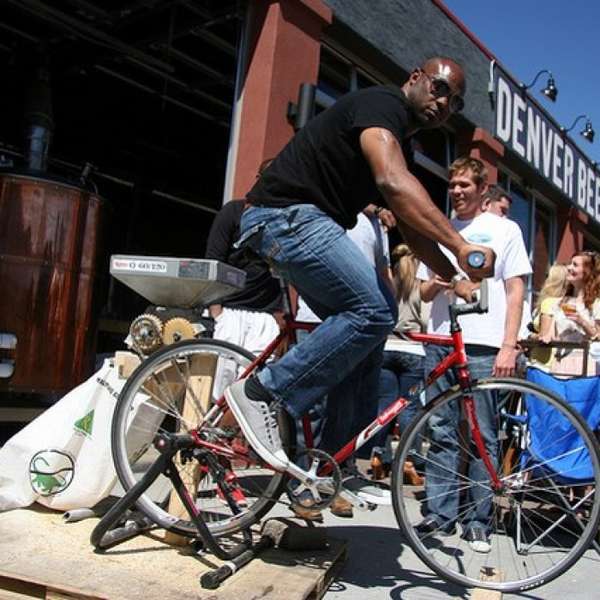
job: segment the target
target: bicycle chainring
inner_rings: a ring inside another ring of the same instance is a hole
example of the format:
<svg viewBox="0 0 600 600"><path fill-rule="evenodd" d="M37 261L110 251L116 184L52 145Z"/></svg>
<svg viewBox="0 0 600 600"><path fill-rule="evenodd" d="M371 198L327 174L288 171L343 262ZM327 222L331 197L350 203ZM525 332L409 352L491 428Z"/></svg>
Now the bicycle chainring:
<svg viewBox="0 0 600 600"><path fill-rule="evenodd" d="M342 487L342 475L339 465L332 456L322 450L314 449L307 449L298 453L295 460L296 464L310 474L309 481L303 482L297 478L290 478L286 488L292 506L322 510L328 507L339 494ZM329 471L327 476L318 476L326 466Z"/></svg>

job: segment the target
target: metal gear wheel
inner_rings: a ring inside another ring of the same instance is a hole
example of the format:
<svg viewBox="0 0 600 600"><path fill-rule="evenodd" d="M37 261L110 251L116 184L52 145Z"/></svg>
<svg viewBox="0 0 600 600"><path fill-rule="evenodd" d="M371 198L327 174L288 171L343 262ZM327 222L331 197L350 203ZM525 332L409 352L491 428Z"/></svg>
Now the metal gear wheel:
<svg viewBox="0 0 600 600"><path fill-rule="evenodd" d="M165 345L172 344L181 341L181 340L192 339L196 336L196 330L190 321L182 317L175 317L168 320L164 325L162 336L162 340Z"/></svg>
<svg viewBox="0 0 600 600"><path fill-rule="evenodd" d="M342 475L339 465L332 456L322 450L314 449L307 449L296 454L295 460L296 464L307 471L310 475L310 481L304 483L295 478L291 478L287 486L288 495L291 501L292 506L322 510L330 505L342 489ZM329 468L327 476L318 475L325 467Z"/></svg>
<svg viewBox="0 0 600 600"><path fill-rule="evenodd" d="M160 348L163 344L162 336L163 328L163 324L159 317L154 315L145 313L133 320L130 327L130 333L134 346L145 355L149 354Z"/></svg>

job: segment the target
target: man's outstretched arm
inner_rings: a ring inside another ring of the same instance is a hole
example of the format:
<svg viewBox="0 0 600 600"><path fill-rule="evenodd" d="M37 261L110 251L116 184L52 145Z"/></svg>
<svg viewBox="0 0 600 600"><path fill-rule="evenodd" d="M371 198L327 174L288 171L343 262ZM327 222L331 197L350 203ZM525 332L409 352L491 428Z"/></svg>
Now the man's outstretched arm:
<svg viewBox="0 0 600 600"><path fill-rule="evenodd" d="M436 241L447 247L456 257L461 268L472 277L480 279L491 274L493 267L493 252L487 248L466 243L443 214L432 201L425 189L408 169L402 150L395 136L389 130L374 127L363 130L360 135L361 149L370 166L377 185L389 206L400 222L401 229L416 254L433 270L445 279L450 279L457 272L437 247ZM474 251L484 252L486 259L482 268L474 269L467 264L467 255Z"/></svg>

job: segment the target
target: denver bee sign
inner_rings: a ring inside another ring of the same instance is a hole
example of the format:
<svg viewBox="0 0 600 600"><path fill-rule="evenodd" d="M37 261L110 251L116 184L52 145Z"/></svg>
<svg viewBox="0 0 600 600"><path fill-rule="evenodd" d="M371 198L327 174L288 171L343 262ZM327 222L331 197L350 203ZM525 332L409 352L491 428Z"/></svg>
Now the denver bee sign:
<svg viewBox="0 0 600 600"><path fill-rule="evenodd" d="M496 111L495 134L498 139L535 169L538 173L556 187L576 206L596 221L600 223L600 176L591 163L583 154L555 124L546 117L518 86L496 68L495 85Z"/></svg>

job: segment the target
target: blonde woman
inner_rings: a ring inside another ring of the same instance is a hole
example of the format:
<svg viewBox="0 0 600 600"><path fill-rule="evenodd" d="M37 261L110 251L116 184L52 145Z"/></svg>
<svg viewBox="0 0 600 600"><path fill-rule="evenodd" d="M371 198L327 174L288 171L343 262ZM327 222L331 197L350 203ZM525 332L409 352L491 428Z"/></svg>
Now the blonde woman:
<svg viewBox="0 0 600 600"><path fill-rule="evenodd" d="M421 382L423 378L423 363L425 354L423 344L391 334L386 341L379 385L378 413L382 411L400 396L408 397L408 391L412 386ZM392 270L399 315L395 331L401 334L410 331L424 332L427 320L423 316L423 308L416 273L419 261L407 245L402 244L395 247L391 255ZM378 479L386 475L392 460L391 451L390 429L378 433L372 459L372 470L373 478ZM412 401L398 418L400 429L404 430L419 408L418 401ZM412 463L406 463L405 468L405 475L412 484L422 483Z"/></svg>
<svg viewBox="0 0 600 600"><path fill-rule="evenodd" d="M533 324L535 332L539 332L540 323L540 319L542 312L542 306L548 314L549 299L554 299L561 298L565 294L567 286L567 265L556 263L550 266L547 277L543 284L542 288L539 293L533 313Z"/></svg>
<svg viewBox="0 0 600 600"><path fill-rule="evenodd" d="M600 255L595 252L584 251L574 255L566 269L566 286L562 294L557 290L556 296L549 296L543 299L540 306L539 340L548 343L555 341L580 342L597 339L600 335ZM579 374L582 368L582 351L560 349L553 351L539 349L532 357L541 367L551 368L554 374Z"/></svg>

